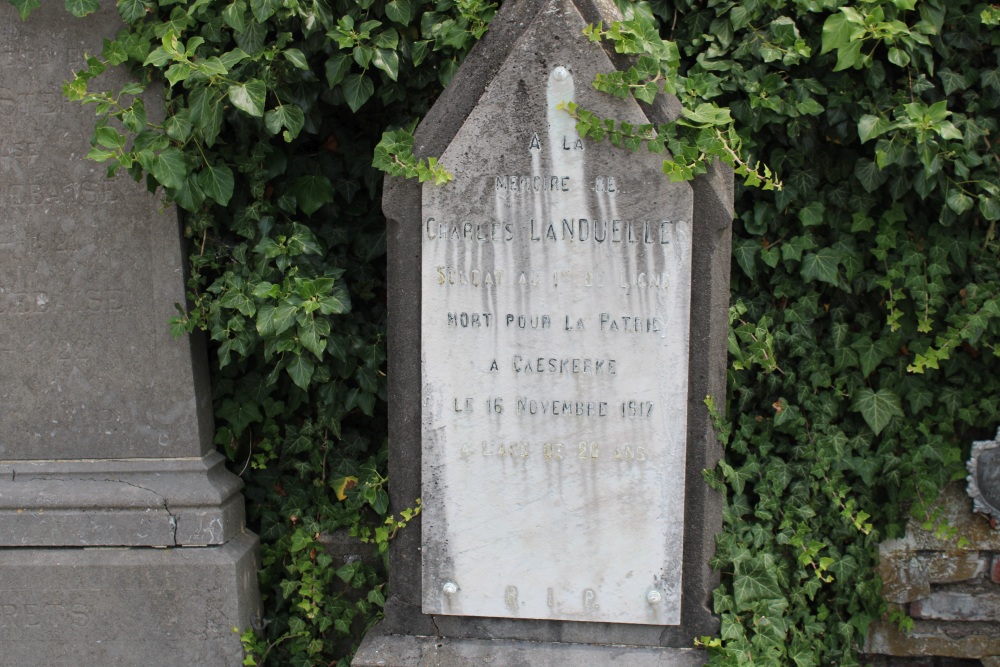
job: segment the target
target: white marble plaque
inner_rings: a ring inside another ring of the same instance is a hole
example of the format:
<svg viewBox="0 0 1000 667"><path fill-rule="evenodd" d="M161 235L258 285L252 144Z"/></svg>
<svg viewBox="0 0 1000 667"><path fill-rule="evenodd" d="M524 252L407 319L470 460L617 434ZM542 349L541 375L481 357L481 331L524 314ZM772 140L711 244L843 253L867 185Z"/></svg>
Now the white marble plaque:
<svg viewBox="0 0 1000 667"><path fill-rule="evenodd" d="M590 87L595 73L614 69L601 49L578 39L585 22L568 2L563 11L542 16L522 38L440 160L455 176L448 186L424 185L422 206L423 522L423 612L437 614L668 625L680 624L691 270L692 196L688 184L671 184L661 172L662 156L580 140L573 119L556 105L573 100L604 114L640 123L647 121L636 103L608 99Z"/></svg>

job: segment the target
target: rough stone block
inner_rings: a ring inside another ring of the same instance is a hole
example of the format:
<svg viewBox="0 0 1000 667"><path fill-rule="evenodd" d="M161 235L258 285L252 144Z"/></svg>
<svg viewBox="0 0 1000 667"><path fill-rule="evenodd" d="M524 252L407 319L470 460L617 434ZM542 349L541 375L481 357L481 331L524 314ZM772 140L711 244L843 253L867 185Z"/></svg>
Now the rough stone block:
<svg viewBox="0 0 1000 667"><path fill-rule="evenodd" d="M1000 621L1000 594L976 592L934 591L928 596L912 603L909 609L912 618L951 621Z"/></svg>
<svg viewBox="0 0 1000 667"><path fill-rule="evenodd" d="M1000 655L1000 628L994 624L942 624L917 621L913 631L908 634L901 631L892 623L877 620L870 627L864 649L865 653L904 657L924 657L931 656L974 659L986 656Z"/></svg>
<svg viewBox="0 0 1000 667"><path fill-rule="evenodd" d="M108 548L78 549L0 549L0 667L134 667L236 667L242 664L242 647L233 626L248 627L260 617L256 601L257 539L244 532L222 546L162 549Z"/></svg>
<svg viewBox="0 0 1000 667"><path fill-rule="evenodd" d="M692 649L661 649L575 644L556 645L510 640L482 640L408 636L387 636L372 631L363 641L352 663L352 667L466 667L482 665L494 665L506 667L577 667L597 664L618 667L702 667L708 658L703 651Z"/></svg>

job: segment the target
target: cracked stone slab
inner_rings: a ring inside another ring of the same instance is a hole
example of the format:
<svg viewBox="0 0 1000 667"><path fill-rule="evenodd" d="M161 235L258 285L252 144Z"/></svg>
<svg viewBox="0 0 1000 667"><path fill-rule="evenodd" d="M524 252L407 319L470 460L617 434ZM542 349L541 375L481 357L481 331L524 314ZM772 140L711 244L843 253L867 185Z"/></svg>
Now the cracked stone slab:
<svg viewBox="0 0 1000 667"><path fill-rule="evenodd" d="M223 456L214 452L202 458L130 461L20 462L11 465L11 479L0 479L0 546L159 546L223 544L243 529L244 509L240 480L226 471Z"/></svg>

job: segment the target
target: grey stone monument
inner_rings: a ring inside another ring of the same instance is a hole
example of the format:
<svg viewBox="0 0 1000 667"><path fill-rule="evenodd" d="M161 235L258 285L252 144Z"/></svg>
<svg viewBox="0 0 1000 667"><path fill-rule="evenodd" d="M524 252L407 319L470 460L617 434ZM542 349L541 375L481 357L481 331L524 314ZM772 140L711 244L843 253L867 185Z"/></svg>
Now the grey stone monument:
<svg viewBox="0 0 1000 667"><path fill-rule="evenodd" d="M94 120L91 111L61 98L61 85L82 62L83 52L100 53L102 40L121 27L112 3L84 20L69 16L59 3L46 3L23 24L10 4L0 2L0 378L0 665L24 667L240 665L243 651L233 627L245 628L258 613L256 537L245 531L240 480L225 469L223 457L214 451L205 354L197 339L172 339L167 321L185 299L184 262L176 213L126 177L108 180L102 167L83 158Z"/></svg>
<svg viewBox="0 0 1000 667"><path fill-rule="evenodd" d="M506 4L416 133L417 155L438 156L455 179L444 187L389 179L384 204L389 221L390 311L389 361L391 498L397 512L422 497L424 512L392 544L390 584L385 620L364 640L353 665L696 665L705 657L691 647L694 637L718 630L709 602L716 579L707 565L721 521L721 501L702 481L701 470L714 464L720 454L703 399L724 396L733 173L721 168L691 183L670 183L660 170L663 156L584 141L559 103L573 101L603 116L639 124L676 118L678 101L666 98L652 107L615 99L593 90L594 76L629 64L581 35L585 25L617 18L612 3L589 0L512 0Z"/></svg>

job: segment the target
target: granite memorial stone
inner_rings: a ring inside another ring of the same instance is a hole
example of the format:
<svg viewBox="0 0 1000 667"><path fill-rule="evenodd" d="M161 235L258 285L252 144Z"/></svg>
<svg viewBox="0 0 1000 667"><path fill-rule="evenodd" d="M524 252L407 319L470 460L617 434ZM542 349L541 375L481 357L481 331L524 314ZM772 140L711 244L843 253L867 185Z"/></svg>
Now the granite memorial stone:
<svg viewBox="0 0 1000 667"><path fill-rule="evenodd" d="M212 446L212 422L204 353L197 339L172 339L167 322L185 298L182 252L176 214L128 178L106 179L104 168L85 159L94 112L62 98L61 85L83 62L84 52L100 53L102 40L120 28L113 2L85 20L72 17L59 4L46 3L23 23L9 3L0 3L0 374L0 609L1 665L240 665L243 651L232 627L247 627L258 609L256 586L256 538L244 530L242 486Z"/></svg>
<svg viewBox="0 0 1000 667"><path fill-rule="evenodd" d="M661 174L662 156L583 140L562 104L573 101L603 117L639 124L675 118L678 102L668 98L651 107L606 96L591 87L596 74L628 66L628 62L583 37L585 25L618 18L612 4L585 0L516 0L507 2L416 133L417 154L438 157L455 178L445 186L388 180L384 206L389 218L390 288L390 473L396 510L422 498L423 515L395 539L386 620L363 643L354 665L476 664L488 658L499 664L573 664L567 644L630 645L625 664L685 664L700 659L690 649L692 638L718 627L708 608L714 578L707 565L721 521L721 501L704 486L700 472L719 455L703 398L724 395L732 173L720 168L692 183L672 183ZM598 665L623 658L593 646L582 660Z"/></svg>

